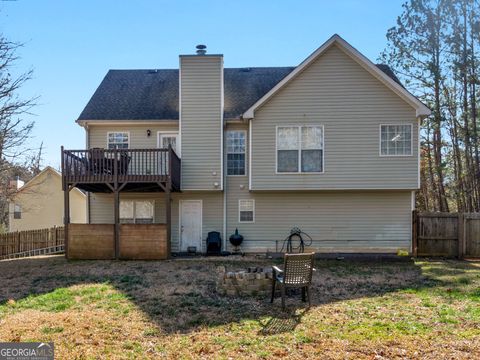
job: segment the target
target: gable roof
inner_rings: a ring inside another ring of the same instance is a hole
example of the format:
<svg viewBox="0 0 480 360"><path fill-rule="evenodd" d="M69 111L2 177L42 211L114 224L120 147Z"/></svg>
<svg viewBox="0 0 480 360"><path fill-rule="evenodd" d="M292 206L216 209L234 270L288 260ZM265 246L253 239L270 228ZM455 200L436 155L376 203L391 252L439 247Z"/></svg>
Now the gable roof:
<svg viewBox="0 0 480 360"><path fill-rule="evenodd" d="M48 173L52 173L53 174L61 180L62 175L61 174L61 173L50 166L47 166L42 170L40 172L27 182L20 188L19 188L13 196L14 197L23 191L30 188L30 187L35 186L35 182L43 176ZM86 194L84 193L79 189L75 187L73 191L77 190L76 191L83 196L86 197Z"/></svg>
<svg viewBox="0 0 480 360"><path fill-rule="evenodd" d="M386 69L374 64L337 34L335 34L278 83L267 93L263 96L244 112L243 117L250 119L254 117L254 112L274 95L282 88L292 80L319 57L328 49L332 46L336 45L361 66L385 85L398 95L415 109L417 117L426 117L432 112L419 100L399 83L398 79L391 76L393 73L390 68Z"/></svg>
<svg viewBox="0 0 480 360"><path fill-rule="evenodd" d="M77 122L101 120L127 120L131 121L166 120L179 120L179 72L175 69L164 69L162 70L110 70L107 74L78 118ZM224 68L224 119L238 118L283 79L293 71L296 67L255 67L251 68ZM399 83L396 77L387 65L380 64L376 65L395 81Z"/></svg>

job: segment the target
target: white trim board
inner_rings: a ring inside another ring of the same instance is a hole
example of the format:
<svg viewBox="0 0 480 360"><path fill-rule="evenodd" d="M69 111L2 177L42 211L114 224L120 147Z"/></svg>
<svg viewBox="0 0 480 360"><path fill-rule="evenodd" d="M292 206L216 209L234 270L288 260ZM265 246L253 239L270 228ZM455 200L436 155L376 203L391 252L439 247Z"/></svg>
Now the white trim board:
<svg viewBox="0 0 480 360"><path fill-rule="evenodd" d="M267 93L256 102L247 110L243 113L243 118L249 119L253 119L255 111L298 75L308 66L312 63L328 49L335 44L345 53L371 74L394 92L416 110L416 117L426 117L432 112L425 105L406 89L392 79L367 58L337 34L335 34L308 57L290 73Z"/></svg>
<svg viewBox="0 0 480 360"><path fill-rule="evenodd" d="M93 126L140 126L151 125L155 126L160 125L177 125L179 122L179 120L172 120L167 120L76 120L77 124L83 127Z"/></svg>
<svg viewBox="0 0 480 360"><path fill-rule="evenodd" d="M248 156L249 160L248 169L248 189L252 191L252 122L250 119L248 122L249 127L248 128Z"/></svg>
<svg viewBox="0 0 480 360"><path fill-rule="evenodd" d="M221 94L220 103L220 145L221 150L220 157L220 171L221 177L220 184L220 188L223 192L224 188L224 131L225 133L224 125L225 127L224 118L224 60L222 54L221 59L221 64L220 68L221 72L220 81Z"/></svg>

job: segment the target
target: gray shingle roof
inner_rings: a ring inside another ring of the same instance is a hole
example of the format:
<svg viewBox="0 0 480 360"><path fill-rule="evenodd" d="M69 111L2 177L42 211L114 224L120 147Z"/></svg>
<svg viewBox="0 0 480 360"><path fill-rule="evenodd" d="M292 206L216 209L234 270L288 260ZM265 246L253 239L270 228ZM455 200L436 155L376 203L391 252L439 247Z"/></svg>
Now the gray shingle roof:
<svg viewBox="0 0 480 360"><path fill-rule="evenodd" d="M109 70L105 77L80 115L78 120L175 120L179 119L178 78L178 69L162 69L160 70ZM295 68L293 67L256 67L252 68L224 68L224 118L237 118ZM399 83L398 79L387 65L379 64L380 69L394 80Z"/></svg>

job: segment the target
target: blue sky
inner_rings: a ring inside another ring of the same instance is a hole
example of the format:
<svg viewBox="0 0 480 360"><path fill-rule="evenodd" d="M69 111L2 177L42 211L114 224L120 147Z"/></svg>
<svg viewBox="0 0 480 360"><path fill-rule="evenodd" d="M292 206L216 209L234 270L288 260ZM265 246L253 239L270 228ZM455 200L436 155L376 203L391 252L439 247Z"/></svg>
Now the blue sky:
<svg viewBox="0 0 480 360"><path fill-rule="evenodd" d="M178 68L178 54L193 54L195 45L200 43L208 45L208 53L224 53L225 67L262 66L289 66L298 64L333 34L338 33L370 59L375 60L386 45L386 30L394 25L404 0L319 0L315 1L255 0L196 1L132 0L18 0L14 1L0 1L0 32L10 40L26 43L19 53L21 57L14 71L34 70L34 78L22 88L19 95L23 97L40 96L39 106L34 109L35 116L25 118L36 122L32 145L38 145L43 140L45 149L44 165L58 166L61 145L71 149L84 148L84 131L74 122L109 69L162 68Z"/></svg>

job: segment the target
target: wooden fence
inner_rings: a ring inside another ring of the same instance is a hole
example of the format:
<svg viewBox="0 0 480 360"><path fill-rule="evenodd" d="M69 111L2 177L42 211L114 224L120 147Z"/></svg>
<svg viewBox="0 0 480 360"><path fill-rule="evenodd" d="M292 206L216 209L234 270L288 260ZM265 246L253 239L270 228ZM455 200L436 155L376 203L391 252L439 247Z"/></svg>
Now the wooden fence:
<svg viewBox="0 0 480 360"><path fill-rule="evenodd" d="M413 231L412 238L413 242L412 247L414 256L439 256L465 258L476 258L480 257L480 213L422 213L414 211L412 219L413 223L412 230Z"/></svg>
<svg viewBox="0 0 480 360"><path fill-rule="evenodd" d="M0 234L0 259L8 257L14 254L29 252L35 250L64 245L64 227L54 227L52 228L12 232Z"/></svg>

